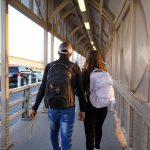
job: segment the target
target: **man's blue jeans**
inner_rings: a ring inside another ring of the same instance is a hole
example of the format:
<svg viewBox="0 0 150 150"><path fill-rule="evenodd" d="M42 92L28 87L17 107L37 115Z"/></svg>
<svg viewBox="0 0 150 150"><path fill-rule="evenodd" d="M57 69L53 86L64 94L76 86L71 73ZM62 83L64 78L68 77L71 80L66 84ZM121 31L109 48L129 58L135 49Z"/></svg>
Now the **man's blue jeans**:
<svg viewBox="0 0 150 150"><path fill-rule="evenodd" d="M59 150L59 139L58 141L59 130L60 128L61 136L61 142L62 150L71 150L72 144L72 137L73 127L75 115L75 107L71 108L65 109L49 109L48 113L50 124L50 129L51 129L50 133L50 137L53 149L54 150Z"/></svg>

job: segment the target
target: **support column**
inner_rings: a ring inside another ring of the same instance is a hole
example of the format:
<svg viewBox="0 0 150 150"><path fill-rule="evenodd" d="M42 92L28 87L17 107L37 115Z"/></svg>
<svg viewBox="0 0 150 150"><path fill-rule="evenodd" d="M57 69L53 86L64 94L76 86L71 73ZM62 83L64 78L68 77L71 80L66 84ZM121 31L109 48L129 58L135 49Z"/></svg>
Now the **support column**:
<svg viewBox="0 0 150 150"><path fill-rule="evenodd" d="M54 36L55 35L51 34L51 42L50 40L51 44L51 61L54 61ZM50 12L53 13L54 9L54 0L51 0L50 3L51 4L50 7ZM53 29L54 27L54 20L53 20L50 22L52 26L51 28Z"/></svg>
<svg viewBox="0 0 150 150"><path fill-rule="evenodd" d="M44 56L43 54L44 58L43 59L44 63L43 61L44 67L44 69L48 62L48 34L47 30L44 29Z"/></svg>
<svg viewBox="0 0 150 150"><path fill-rule="evenodd" d="M51 35L51 61L54 61L54 35Z"/></svg>
<svg viewBox="0 0 150 150"><path fill-rule="evenodd" d="M131 2L130 8L131 12L131 44L132 42L131 48L132 46L131 51L132 49L131 56L131 81L129 81L129 89L132 91L136 90L135 89L135 84L134 86L135 78L135 48L136 50L135 45L135 33L136 35L135 31L136 27L135 24L135 20L136 16L135 18L136 13L135 15L136 11L136 2L137 1L133 0Z"/></svg>
<svg viewBox="0 0 150 150"><path fill-rule="evenodd" d="M9 65L8 58L8 0L1 0L0 3L0 16L1 14L0 20L0 24L1 24L0 28L1 44L0 42L1 54L1 107L1 118L0 135L0 149L4 149L4 150L9 148L10 146L10 140L9 123L9 82L8 69Z"/></svg>
<svg viewBox="0 0 150 150"><path fill-rule="evenodd" d="M43 58L43 64L44 65L43 68L45 68L48 62L48 31L44 29L44 55L43 56L45 57ZM46 108L46 102L44 101L44 103L43 103L43 112L46 112L47 113L48 109ZM47 8L46 8L46 12L47 12L47 18L48 18L48 1L47 1ZM47 20L48 21L48 20ZM48 22L47 23L48 23Z"/></svg>

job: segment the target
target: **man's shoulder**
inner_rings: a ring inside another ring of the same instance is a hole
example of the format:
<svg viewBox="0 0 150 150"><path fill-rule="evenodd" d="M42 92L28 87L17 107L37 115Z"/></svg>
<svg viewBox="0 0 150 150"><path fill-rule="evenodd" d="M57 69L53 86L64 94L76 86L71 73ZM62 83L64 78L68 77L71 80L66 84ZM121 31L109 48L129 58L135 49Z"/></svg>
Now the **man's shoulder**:
<svg viewBox="0 0 150 150"><path fill-rule="evenodd" d="M50 66L58 62L58 60L56 60L54 61L50 62L46 65Z"/></svg>
<svg viewBox="0 0 150 150"><path fill-rule="evenodd" d="M53 62L49 62L46 66L46 69L49 69L52 65L56 63L56 61L51 61Z"/></svg>

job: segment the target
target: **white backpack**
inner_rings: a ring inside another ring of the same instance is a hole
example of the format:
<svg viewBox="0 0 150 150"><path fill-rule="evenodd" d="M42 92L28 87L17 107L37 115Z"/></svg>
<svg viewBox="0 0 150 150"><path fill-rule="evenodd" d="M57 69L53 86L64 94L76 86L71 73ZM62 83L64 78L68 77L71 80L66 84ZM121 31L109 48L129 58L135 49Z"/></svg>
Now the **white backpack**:
<svg viewBox="0 0 150 150"><path fill-rule="evenodd" d="M115 98L114 93L113 82L111 77L109 73L107 72L105 72L99 69L96 68L91 72L90 77L90 100L92 105L97 108L108 107L110 107L112 103L115 103Z"/></svg>

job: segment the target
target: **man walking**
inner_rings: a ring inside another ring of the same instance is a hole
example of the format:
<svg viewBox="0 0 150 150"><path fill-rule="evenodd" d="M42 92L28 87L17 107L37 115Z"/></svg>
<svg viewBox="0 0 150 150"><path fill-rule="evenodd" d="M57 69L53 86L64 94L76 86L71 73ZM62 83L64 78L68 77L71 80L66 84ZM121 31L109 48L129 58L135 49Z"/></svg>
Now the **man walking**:
<svg viewBox="0 0 150 150"><path fill-rule="evenodd" d="M58 141L59 130L60 128L61 138L61 142L62 150L71 150L72 144L72 135L73 127L75 116L75 99L74 90L76 89L78 95L79 101L80 112L79 113L79 120L83 121L85 116L85 101L82 77L80 69L78 65L73 63L74 62L69 61L69 59L72 53L72 48L71 43L67 42L63 42L59 47L58 51L59 57L60 55L59 59L51 63L47 64L46 68L45 69L43 79L37 95L35 103L30 114L31 117L34 118L37 112L37 110L43 98L43 96L45 101L48 105L48 109L49 107L48 113L50 124L50 137L53 149L54 150L59 150L59 139Z"/></svg>

